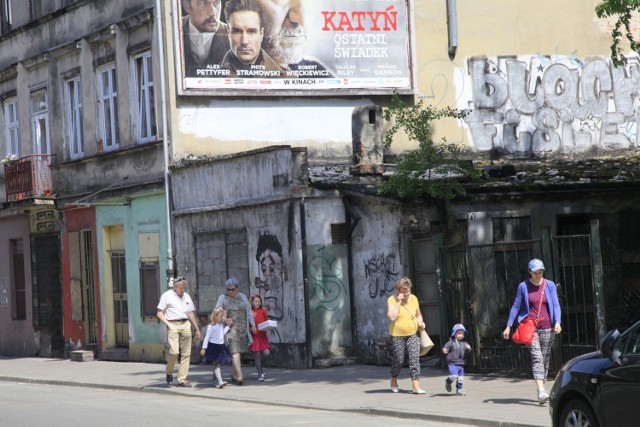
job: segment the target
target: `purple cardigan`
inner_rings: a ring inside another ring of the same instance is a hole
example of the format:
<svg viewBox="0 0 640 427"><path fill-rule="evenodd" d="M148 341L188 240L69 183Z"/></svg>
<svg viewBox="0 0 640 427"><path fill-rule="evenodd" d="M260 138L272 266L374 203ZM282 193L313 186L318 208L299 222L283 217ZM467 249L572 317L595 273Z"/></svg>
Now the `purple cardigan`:
<svg viewBox="0 0 640 427"><path fill-rule="evenodd" d="M507 326L512 326L517 315L518 324L529 314L529 306L527 286L528 279L519 284L514 303L511 309ZM545 279L545 292L548 302L551 324L554 325L561 322L561 311L557 293L557 289L555 283Z"/></svg>

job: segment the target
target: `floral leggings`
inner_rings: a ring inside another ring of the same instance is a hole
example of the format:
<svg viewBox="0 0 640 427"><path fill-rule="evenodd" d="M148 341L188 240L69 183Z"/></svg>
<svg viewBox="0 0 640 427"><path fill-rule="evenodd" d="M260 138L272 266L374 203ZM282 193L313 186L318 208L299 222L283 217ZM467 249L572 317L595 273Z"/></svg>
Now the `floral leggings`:
<svg viewBox="0 0 640 427"><path fill-rule="evenodd" d="M401 370L405 356L405 352L408 353L408 357L411 380L418 380L420 376L420 364L419 360L420 346L420 339L418 335L414 334L409 336L391 336L391 368L390 372L392 378L397 378Z"/></svg>
<svg viewBox="0 0 640 427"><path fill-rule="evenodd" d="M534 380L539 380L546 381L548 373L548 369L550 360L551 352L555 336L552 329L538 329L534 335L532 343L530 347L530 351L532 363L532 371Z"/></svg>

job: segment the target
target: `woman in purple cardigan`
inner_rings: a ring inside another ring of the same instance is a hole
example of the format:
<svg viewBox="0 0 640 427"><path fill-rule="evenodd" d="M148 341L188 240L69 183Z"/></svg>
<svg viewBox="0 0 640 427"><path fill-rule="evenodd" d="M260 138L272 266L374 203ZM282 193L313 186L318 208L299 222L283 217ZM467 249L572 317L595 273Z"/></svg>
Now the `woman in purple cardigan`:
<svg viewBox="0 0 640 427"><path fill-rule="evenodd" d="M537 388L538 403L542 405L549 401L549 396L544 387L547 376L550 357L555 335L561 333L561 312L555 283L544 278L544 263L539 259L532 259L528 264L529 279L519 284L514 303L511 309L507 325L503 332L503 339L509 339L512 326L517 317L518 324L526 317L538 318L537 329L534 334L533 341L529 348L531 354L533 375Z"/></svg>

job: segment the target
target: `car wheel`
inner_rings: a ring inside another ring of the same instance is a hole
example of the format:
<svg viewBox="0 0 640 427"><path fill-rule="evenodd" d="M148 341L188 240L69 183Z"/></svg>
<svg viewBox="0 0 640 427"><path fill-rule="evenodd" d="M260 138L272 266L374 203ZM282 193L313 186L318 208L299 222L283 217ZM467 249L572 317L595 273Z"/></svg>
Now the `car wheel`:
<svg viewBox="0 0 640 427"><path fill-rule="evenodd" d="M582 400L575 399L570 401L564 406L560 416L560 427L598 427L598 422L592 409Z"/></svg>

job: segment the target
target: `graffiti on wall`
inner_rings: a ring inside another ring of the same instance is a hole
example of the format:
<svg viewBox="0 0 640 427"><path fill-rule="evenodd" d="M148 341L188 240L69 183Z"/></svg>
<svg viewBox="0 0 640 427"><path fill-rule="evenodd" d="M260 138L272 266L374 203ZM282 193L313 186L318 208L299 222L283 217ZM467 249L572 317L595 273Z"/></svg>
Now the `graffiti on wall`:
<svg viewBox="0 0 640 427"><path fill-rule="evenodd" d="M280 320L283 318L283 295L284 283L287 279L287 272L284 266L282 246L277 237L267 232L263 232L258 238L255 258L257 263L256 275L254 279L254 284L263 301L263 306L268 313L270 318Z"/></svg>
<svg viewBox="0 0 640 427"><path fill-rule="evenodd" d="M333 311L341 308L348 293L343 281L344 278L342 264L343 259L330 253L326 246L320 246L314 253L309 262L309 272L308 272L310 284L310 305L317 311Z"/></svg>
<svg viewBox="0 0 640 427"><path fill-rule="evenodd" d="M394 293L395 287L395 283L399 277L399 273L396 260L396 256L393 254L386 255L383 253L379 253L364 261L365 276L369 283L369 296L373 299L380 297L389 296Z"/></svg>
<svg viewBox="0 0 640 427"><path fill-rule="evenodd" d="M593 148L608 150L637 148L640 142L637 127L640 99L640 64L637 60L624 67L614 67L609 60L597 57L581 60L574 57L558 57L540 56L518 57L513 56L492 58L476 57L469 60L469 72L471 80L473 109L465 119L472 137L472 143L478 151L498 150L505 153L518 155L551 153L578 154Z"/></svg>

